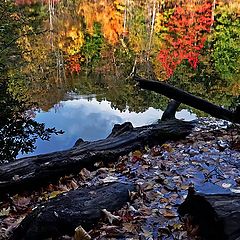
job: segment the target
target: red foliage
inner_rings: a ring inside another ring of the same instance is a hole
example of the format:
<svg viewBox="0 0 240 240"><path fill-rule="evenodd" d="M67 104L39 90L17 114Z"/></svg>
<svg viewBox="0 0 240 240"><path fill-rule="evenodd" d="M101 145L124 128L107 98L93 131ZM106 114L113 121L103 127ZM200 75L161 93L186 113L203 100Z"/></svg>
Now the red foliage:
<svg viewBox="0 0 240 240"><path fill-rule="evenodd" d="M169 78L174 72L177 66L185 59L187 60L194 69L197 67L198 62L198 58L200 51L203 47L206 40L206 33L210 31L210 29L212 22L212 4L207 2L202 4L198 3L194 5L185 4L176 7L167 25L169 31L165 39L166 41L166 47L159 52L158 59L161 63Z"/></svg>
<svg viewBox="0 0 240 240"><path fill-rule="evenodd" d="M68 72L72 73L71 74L75 73L79 73L81 70L80 62L80 58L81 58L79 54L77 54L70 56L67 60L67 68Z"/></svg>

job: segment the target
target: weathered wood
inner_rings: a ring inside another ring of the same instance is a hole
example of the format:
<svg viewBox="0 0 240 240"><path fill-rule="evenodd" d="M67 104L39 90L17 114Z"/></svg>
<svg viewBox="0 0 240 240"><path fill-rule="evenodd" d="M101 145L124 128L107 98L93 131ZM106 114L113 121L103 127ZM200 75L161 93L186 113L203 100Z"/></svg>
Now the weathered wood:
<svg viewBox="0 0 240 240"><path fill-rule="evenodd" d="M170 102L169 102L167 107L163 113L162 116L161 120L164 121L172 119L175 119L175 115L177 110L181 103L176 101L172 99L171 98Z"/></svg>
<svg viewBox="0 0 240 240"><path fill-rule="evenodd" d="M187 222L199 227L201 237L206 240L235 240L240 239L240 194L215 194L207 195L206 194L194 194L189 194L185 201L181 204L178 210L179 214L183 218L184 216L188 218Z"/></svg>
<svg viewBox="0 0 240 240"><path fill-rule="evenodd" d="M41 184L41 185L50 181L56 180L60 177L66 174L79 172L81 168L87 167L88 168L93 167L95 162L101 161L105 163L117 160L119 156L123 155L137 149L141 149L144 145L163 144L166 140L177 139L184 137L190 133L194 124L177 120L172 120L167 122L161 122L157 124L134 128L132 127L131 123L126 123L121 126L119 125L114 127L113 132L106 139L90 142L85 142L81 140L77 141L74 147L68 150L30 157L20 159L14 162L8 163L0 166L0 196L6 192L20 190L20 188L25 189Z"/></svg>
<svg viewBox="0 0 240 240"><path fill-rule="evenodd" d="M205 197L211 204L217 213L219 217L223 220L224 229L228 240L233 240L240 239L240 194L220 194L216 195L206 195Z"/></svg>
<svg viewBox="0 0 240 240"><path fill-rule="evenodd" d="M222 119L236 123L240 123L239 113L239 109L234 112L233 112L222 107L216 105L199 97L193 95L175 87L168 84L164 82L153 80L147 80L138 76L134 76L134 80L136 80L141 88L153 91L161 94L167 97L190 106L207 113L214 117Z"/></svg>
<svg viewBox="0 0 240 240"><path fill-rule="evenodd" d="M235 117L236 118L240 119L240 106L239 104L236 108L235 113L234 111Z"/></svg>
<svg viewBox="0 0 240 240"><path fill-rule="evenodd" d="M18 240L39 240L66 235L72 236L76 227L80 225L87 231L91 229L94 224L98 222L102 215L102 210L105 209L111 212L120 209L123 205L129 201L129 192L134 190L134 184L118 183L113 183L108 185L95 187L94 186L87 188L68 192L59 196L40 206L32 212L26 217L15 231L11 239Z"/></svg>

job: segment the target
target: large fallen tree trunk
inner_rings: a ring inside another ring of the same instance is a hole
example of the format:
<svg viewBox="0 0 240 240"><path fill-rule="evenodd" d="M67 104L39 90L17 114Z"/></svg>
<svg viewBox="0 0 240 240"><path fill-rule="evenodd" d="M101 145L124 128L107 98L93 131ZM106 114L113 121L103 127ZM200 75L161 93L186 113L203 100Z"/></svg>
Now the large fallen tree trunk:
<svg viewBox="0 0 240 240"><path fill-rule="evenodd" d="M203 194L189 193L185 201L181 204L178 210L180 216L184 219L186 224L187 230L197 233L205 240L235 240L240 239L240 194L217 194L207 195Z"/></svg>
<svg viewBox="0 0 240 240"><path fill-rule="evenodd" d="M228 240L233 240L240 239L240 195L238 194L220 194L216 195L209 195L204 197L211 203L211 204L217 213L219 217L219 218L223 220L224 231L226 235Z"/></svg>
<svg viewBox="0 0 240 240"><path fill-rule="evenodd" d="M80 225L86 230L90 230L95 223L99 220L102 214L102 210L105 209L111 212L120 209L124 204L130 200L129 192L134 190L134 184L113 183L106 186L92 187L80 190L76 190L63 194L52 200L40 206L32 212L26 217L15 231L11 239L18 240L39 240L57 237L59 237L66 234L72 236L76 227Z"/></svg>
<svg viewBox="0 0 240 240"><path fill-rule="evenodd" d="M194 108L198 109L207 113L214 117L222 119L236 123L240 123L240 112L238 107L235 112L226 109L211 103L207 101L193 95L182 90L172 86L164 82L152 80L147 80L138 76L134 76L134 80L136 80L141 88L153 91L161 94L167 97L190 106Z"/></svg>
<svg viewBox="0 0 240 240"><path fill-rule="evenodd" d="M81 140L77 141L74 147L68 150L30 157L20 159L14 162L8 163L0 166L0 195L5 192L16 191L33 187L37 185L46 183L50 181L55 180L66 174L79 172L81 168L85 167L90 168L94 166L94 163L102 161L102 162L107 163L118 159L118 157L134 150L139 149L146 145L160 144L168 140L183 138L190 133L193 127L193 123L174 120L166 122L162 122L158 124L134 128L131 123L126 123L122 125L115 125L109 137L105 139L91 142L85 142Z"/></svg>

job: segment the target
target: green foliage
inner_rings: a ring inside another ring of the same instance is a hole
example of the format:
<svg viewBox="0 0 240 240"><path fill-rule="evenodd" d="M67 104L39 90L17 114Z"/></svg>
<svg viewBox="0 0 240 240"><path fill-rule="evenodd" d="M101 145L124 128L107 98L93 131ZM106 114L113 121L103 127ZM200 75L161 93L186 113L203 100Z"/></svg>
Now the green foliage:
<svg viewBox="0 0 240 240"><path fill-rule="evenodd" d="M160 108L164 109L168 101L165 97L155 93L140 89L136 86L136 82L123 76L123 72L118 71L115 75L113 71L106 72L105 76L100 75L96 72L92 71L89 75L80 74L77 84L75 84L75 92L85 95L92 94L97 94L96 98L99 101L106 100L111 102L111 107L118 110L123 111L127 109L131 112L142 112L151 107L158 109ZM121 66L122 71L129 66Z"/></svg>
<svg viewBox="0 0 240 240"><path fill-rule="evenodd" d="M166 36L166 35L169 31L169 27L168 29L167 25L171 17L174 12L174 8L169 8L171 9L164 9L164 11L162 12L157 13L156 17L155 30L158 37L163 41L165 40Z"/></svg>
<svg viewBox="0 0 240 240"><path fill-rule="evenodd" d="M40 3L37 3L33 5L22 5L17 8L20 13L21 11L22 17L23 21L24 19L25 24L32 25L30 26L34 29L32 30L38 31L40 27L41 29L42 23L42 22L48 18L48 6Z"/></svg>
<svg viewBox="0 0 240 240"><path fill-rule="evenodd" d="M238 98L233 98L231 91L229 87L230 84L228 80L221 78L219 74L216 70L214 64L211 60L211 49L207 49L207 45L204 51L204 56L201 56L199 65L196 70L192 69L189 64L186 60L181 63L177 68L173 76L169 79L169 83L177 87L193 94L209 101L218 105L229 107L236 106L236 99ZM198 112L198 115L200 116L203 114ZM195 112L197 110L192 110Z"/></svg>
<svg viewBox="0 0 240 240"><path fill-rule="evenodd" d="M216 69L219 73L222 78L225 78L230 80L234 79L235 75L240 73L240 19L233 13L228 11L223 6L216 16L216 21L214 30L213 35L213 57Z"/></svg>
<svg viewBox="0 0 240 240"><path fill-rule="evenodd" d="M169 80L170 83L176 86L219 105L231 108L237 105L237 97L233 97L233 95L239 95L240 52L240 21L235 12L231 9L225 6L223 6L216 9L215 21L207 40L204 45L204 47L201 51L199 57L199 63L196 69L191 69L189 64L187 61L183 61L176 69L173 76Z"/></svg>
<svg viewBox="0 0 240 240"><path fill-rule="evenodd" d="M98 23L94 23L94 31L93 35L86 33L85 38L85 43L82 48L81 51L82 55L85 57L86 61L86 63L96 64L99 60L100 58L100 54L101 48L103 44L104 40L101 30L101 25Z"/></svg>
<svg viewBox="0 0 240 240"><path fill-rule="evenodd" d="M16 58L16 56L12 56L17 53L17 49L16 45L14 45L15 40L17 39L19 26L21 25L21 21L19 20L15 20L15 18L18 19L19 15L16 11L16 9L14 5L11 1L1 1L0 4L0 58L0 82L2 82L6 80L7 76L6 77L7 70L12 64Z"/></svg>
<svg viewBox="0 0 240 240"><path fill-rule="evenodd" d="M131 9L129 15L131 16L128 22L128 26L129 32L127 38L127 46L133 51L137 54L147 50L146 49L149 41L146 23L147 22L144 5L140 6L138 6L134 5Z"/></svg>

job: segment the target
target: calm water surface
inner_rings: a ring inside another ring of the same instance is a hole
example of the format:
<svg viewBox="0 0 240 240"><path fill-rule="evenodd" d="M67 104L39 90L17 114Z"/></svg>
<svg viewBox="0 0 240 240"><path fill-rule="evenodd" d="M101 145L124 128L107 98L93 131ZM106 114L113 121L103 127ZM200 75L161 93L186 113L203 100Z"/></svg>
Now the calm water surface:
<svg viewBox="0 0 240 240"><path fill-rule="evenodd" d="M55 127L64 131L64 135L53 135L50 141L46 141L38 140L36 143L37 148L34 152L26 155L20 154L18 157L35 155L45 153L67 149L73 146L77 139L80 138L87 141L91 141L105 138L110 134L114 124L127 122L127 121L132 123L134 127L137 127L149 124L154 123L161 117L163 111L149 107L146 111L138 113L134 112L128 112L130 110L120 111L111 107L111 103L105 100L101 101L98 101L94 98L90 100L86 99L86 96L75 96L76 99L61 101L56 107L52 108L47 112L41 111L37 114L35 119L39 122L44 122L47 127ZM177 118L189 121L196 119L196 114L191 114L186 110L182 110L176 113Z"/></svg>

